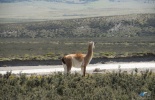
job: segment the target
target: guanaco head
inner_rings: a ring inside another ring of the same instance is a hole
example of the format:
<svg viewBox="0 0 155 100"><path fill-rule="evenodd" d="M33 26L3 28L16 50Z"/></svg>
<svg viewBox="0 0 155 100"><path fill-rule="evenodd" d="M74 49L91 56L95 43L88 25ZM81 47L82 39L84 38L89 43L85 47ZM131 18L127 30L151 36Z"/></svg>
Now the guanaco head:
<svg viewBox="0 0 155 100"><path fill-rule="evenodd" d="M92 40L90 43L89 41L89 46L92 46L90 47L95 48L94 42Z"/></svg>

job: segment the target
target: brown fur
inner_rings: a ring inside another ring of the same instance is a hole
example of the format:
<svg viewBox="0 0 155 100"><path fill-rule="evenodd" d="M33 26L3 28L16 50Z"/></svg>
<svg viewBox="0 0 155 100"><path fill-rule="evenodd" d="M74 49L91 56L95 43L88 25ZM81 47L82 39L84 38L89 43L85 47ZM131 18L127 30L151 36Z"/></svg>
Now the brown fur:
<svg viewBox="0 0 155 100"><path fill-rule="evenodd" d="M75 55L75 59L76 59L81 62L82 61L84 60L85 54L80 53L76 53Z"/></svg>

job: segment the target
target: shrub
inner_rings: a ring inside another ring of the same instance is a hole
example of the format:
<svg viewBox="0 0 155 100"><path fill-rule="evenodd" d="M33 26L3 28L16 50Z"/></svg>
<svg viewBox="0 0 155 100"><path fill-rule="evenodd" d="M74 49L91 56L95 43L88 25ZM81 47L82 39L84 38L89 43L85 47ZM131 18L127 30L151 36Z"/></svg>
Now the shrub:
<svg viewBox="0 0 155 100"><path fill-rule="evenodd" d="M155 98L155 84L154 86L155 80L155 75L152 71L148 70L142 73L136 71L136 73L131 72L133 73L129 74L121 71L116 72L101 74L95 74L87 75L86 77L82 77L77 73L73 74L65 75L61 73L56 73L49 75L42 76L40 75L35 75L27 76L23 74L21 74L17 76L11 74L1 75L0 82L0 98L1 100L12 99L20 100L39 99L66 100L66 99L71 100L75 99L78 100L98 100L96 99L105 100L111 100L115 99L120 100L141 99L150 99ZM149 96L141 97L138 95L142 92L148 92Z"/></svg>

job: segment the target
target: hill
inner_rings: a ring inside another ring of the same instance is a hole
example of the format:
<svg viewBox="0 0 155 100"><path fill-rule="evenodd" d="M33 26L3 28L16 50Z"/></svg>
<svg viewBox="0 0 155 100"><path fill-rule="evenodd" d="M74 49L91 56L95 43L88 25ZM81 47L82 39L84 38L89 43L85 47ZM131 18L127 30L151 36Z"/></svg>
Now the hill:
<svg viewBox="0 0 155 100"><path fill-rule="evenodd" d="M73 38L84 37L137 37L150 36L154 36L155 34L155 14L133 14L131 15L112 16L104 17L93 17L89 18L69 19L64 20L44 21L39 22L21 23L1 24L0 25L0 37L3 38L58 38L62 37L65 38L70 38L75 37Z"/></svg>
<svg viewBox="0 0 155 100"><path fill-rule="evenodd" d="M135 14L133 15L115 16L82 18L78 19L70 19L62 20L48 21L34 22L20 23L0 24L0 53L1 51L0 58L1 61L17 59L22 60L42 60L57 59L61 58L65 54L78 52L87 53L87 41L93 41L97 44L95 44L94 58L103 57L107 57L111 58L120 57L143 56L150 54L155 54L155 14Z"/></svg>

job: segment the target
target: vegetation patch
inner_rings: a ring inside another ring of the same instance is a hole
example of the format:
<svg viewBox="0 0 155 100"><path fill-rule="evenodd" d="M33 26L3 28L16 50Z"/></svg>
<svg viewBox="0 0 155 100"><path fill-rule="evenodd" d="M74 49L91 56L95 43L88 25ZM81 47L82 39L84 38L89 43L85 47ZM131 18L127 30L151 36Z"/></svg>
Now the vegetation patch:
<svg viewBox="0 0 155 100"><path fill-rule="evenodd" d="M113 99L120 100L138 100L142 99L153 100L154 97L155 99L155 74L151 71L147 70L144 72L139 73L137 68L134 71L129 74L130 73L122 72L120 70L116 72L110 72L112 73L107 72L103 74L97 74L99 73L88 75L85 77L83 77L77 73L68 75L64 75L61 73L56 73L49 75L36 75L26 76L25 74L21 74L18 76L14 75L9 72L8 73L4 75L0 75L0 99L3 100L13 99L20 100L40 99L49 100L76 100L97 100L95 99L104 100L115 100ZM142 92L146 92L149 94L142 97L139 94Z"/></svg>
<svg viewBox="0 0 155 100"><path fill-rule="evenodd" d="M112 58L123 57L142 56L150 55L154 55L155 53L154 48L155 50L155 45L153 45L155 42L155 37L149 36L151 37L142 37L122 38L115 37L111 38L69 38L71 39L63 38L50 39L40 38L33 39L25 38L17 38L19 39L11 38L0 38L0 61L22 60L57 60L64 56L65 55L71 53L81 52L82 53L87 53L87 42L90 41L95 41L94 58L103 57Z"/></svg>

